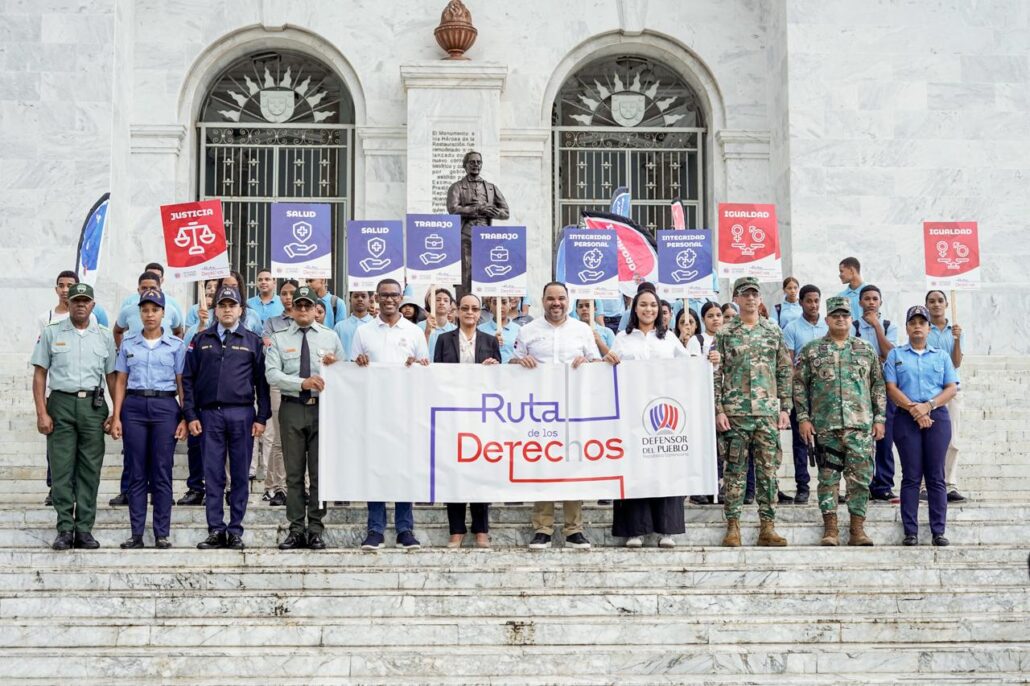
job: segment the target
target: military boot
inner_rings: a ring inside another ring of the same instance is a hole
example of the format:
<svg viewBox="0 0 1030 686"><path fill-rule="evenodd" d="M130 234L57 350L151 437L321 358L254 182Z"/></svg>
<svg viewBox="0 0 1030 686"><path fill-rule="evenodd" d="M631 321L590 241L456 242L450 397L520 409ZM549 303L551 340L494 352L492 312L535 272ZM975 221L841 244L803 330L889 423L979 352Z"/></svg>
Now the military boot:
<svg viewBox="0 0 1030 686"><path fill-rule="evenodd" d="M774 528L774 521L770 519L761 519L761 526L757 545L761 546L782 547L787 545L787 541L776 532Z"/></svg>
<svg viewBox="0 0 1030 686"><path fill-rule="evenodd" d="M821 541L821 545L826 546L839 546L839 537L838 520L836 512L823 513L824 531Z"/></svg>
<svg viewBox="0 0 1030 686"><path fill-rule="evenodd" d="M741 542L740 533L739 520L735 519L729 519L727 522L727 528L725 536L722 543L723 547L741 547Z"/></svg>
<svg viewBox="0 0 1030 686"><path fill-rule="evenodd" d="M871 538L867 536L864 530L864 525L865 517L852 514L850 516L850 528L848 545L853 546L873 546L874 544Z"/></svg>

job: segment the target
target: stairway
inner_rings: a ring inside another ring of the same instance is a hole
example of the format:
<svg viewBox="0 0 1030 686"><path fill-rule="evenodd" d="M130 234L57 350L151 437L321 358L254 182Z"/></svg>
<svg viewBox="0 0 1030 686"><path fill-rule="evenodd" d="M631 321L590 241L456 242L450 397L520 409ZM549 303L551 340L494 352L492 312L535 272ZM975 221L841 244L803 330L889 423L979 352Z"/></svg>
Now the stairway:
<svg viewBox="0 0 1030 686"><path fill-rule="evenodd" d="M4 684L95 683L459 684L874 683L1026 683L1030 668L1030 596L1028 582L1030 499L1030 411L1017 409L1030 379L1030 359L970 358L963 367L967 418L960 485L972 500L949 509L950 548L902 548L898 506L871 503L867 527L876 548L819 548L820 518L816 505L779 507L777 527L792 545L785 549L756 549L757 519L753 506L745 508L743 549L721 549L721 507L687 505L687 529L675 550L619 548L610 535L610 506L585 505L589 552L557 547L533 554L522 547L529 535L529 505L496 506L492 512L493 550L446 550L446 517L442 507L416 506L416 531L426 548L363 553L354 547L364 532L365 509L359 504L332 508L327 518L329 551L280 552L271 547L285 535L285 512L262 501L255 486L246 520L245 551L199 551L193 547L206 533L203 508L173 507L172 550L120 551L116 544L128 535L128 511L105 504L117 490L118 444L110 444L95 534L104 547L97 551L52 552L54 512L42 506L42 440L35 432L25 360L0 359L0 656ZM185 454L177 457L175 493L182 494Z"/></svg>

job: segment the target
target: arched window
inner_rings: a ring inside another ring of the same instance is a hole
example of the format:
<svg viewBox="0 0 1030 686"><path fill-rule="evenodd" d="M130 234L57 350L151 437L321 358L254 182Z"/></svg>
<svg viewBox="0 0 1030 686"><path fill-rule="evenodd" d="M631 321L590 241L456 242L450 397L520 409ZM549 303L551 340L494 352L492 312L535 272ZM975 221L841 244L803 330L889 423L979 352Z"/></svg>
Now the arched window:
<svg viewBox="0 0 1030 686"><path fill-rule="evenodd" d="M703 154L705 131L703 111L696 93L677 73L657 62L640 56L620 56L593 61L569 78L558 93L552 112L554 158L555 228L578 224L581 210L608 211L614 190L626 185L632 193L632 213L634 220L651 231L672 227L670 203L677 198L683 201L688 229L705 225L704 205L705 187Z"/></svg>
<svg viewBox="0 0 1030 686"><path fill-rule="evenodd" d="M271 202L324 203L333 207L334 276L345 276L343 241L346 221L351 215L353 102L343 83L330 68L310 56L284 51L267 51L249 55L231 65L215 80L205 100L198 125L200 146L198 191L201 199L222 198L230 261L252 288L259 268L269 265Z"/></svg>

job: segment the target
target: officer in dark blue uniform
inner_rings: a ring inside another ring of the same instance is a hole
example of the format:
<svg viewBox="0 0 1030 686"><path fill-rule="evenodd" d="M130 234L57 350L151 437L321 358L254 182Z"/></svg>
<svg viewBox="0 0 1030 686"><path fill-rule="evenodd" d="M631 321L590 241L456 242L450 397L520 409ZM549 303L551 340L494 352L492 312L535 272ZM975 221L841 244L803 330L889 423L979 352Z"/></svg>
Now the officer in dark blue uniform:
<svg viewBox="0 0 1030 686"><path fill-rule="evenodd" d="M161 326L165 308L165 296L159 290L147 290L140 295L139 304L142 331L128 334L123 338L115 366L117 376L114 391L114 410L111 431L113 439L124 437L124 450L129 478L126 492L131 522L131 537L120 545L122 549L142 548L147 509L147 494L153 493L153 526L156 548L171 548L169 540L172 499L172 472L175 443L187 434L177 396L181 397L181 376L184 364L185 348L183 341Z"/></svg>
<svg viewBox="0 0 1030 686"><path fill-rule="evenodd" d="M260 437L271 414L269 389L264 372L264 345L261 337L248 330L241 322L242 299L236 287L223 287L215 295L217 325L196 334L188 348L183 377L185 415L190 433L201 438L206 494L206 509L209 537L197 545L200 549L226 548L242 549L243 522L249 495L249 472L254 437ZM226 483L225 456L228 451L231 486L229 497L230 521L226 527L222 501Z"/></svg>

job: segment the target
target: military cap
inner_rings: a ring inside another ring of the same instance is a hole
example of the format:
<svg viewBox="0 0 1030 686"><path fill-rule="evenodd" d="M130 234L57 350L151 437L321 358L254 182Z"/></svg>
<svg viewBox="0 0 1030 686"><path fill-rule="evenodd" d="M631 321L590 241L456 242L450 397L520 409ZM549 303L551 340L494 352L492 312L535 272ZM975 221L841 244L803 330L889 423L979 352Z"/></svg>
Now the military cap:
<svg viewBox="0 0 1030 686"><path fill-rule="evenodd" d="M852 313L850 300L846 297L842 296L832 296L827 299L826 304L826 311L828 316L838 311L844 311L849 315Z"/></svg>
<svg viewBox="0 0 1030 686"><path fill-rule="evenodd" d="M88 284L80 282L72 285L68 292L68 299L71 300L79 298L86 298L90 300L95 300L93 287Z"/></svg>
<svg viewBox="0 0 1030 686"><path fill-rule="evenodd" d="M226 300L230 300L238 304L242 302L240 294L237 288L229 286L224 286L216 293L215 304L218 304Z"/></svg>
<svg viewBox="0 0 1030 686"><path fill-rule="evenodd" d="M145 303L152 303L164 309L165 307L165 296L160 290L152 289L148 289L141 294L139 304L141 306Z"/></svg>
<svg viewBox="0 0 1030 686"><path fill-rule="evenodd" d="M302 300L305 300L313 304L320 300L315 290L307 286L302 286L296 290L293 296L293 302L296 303Z"/></svg>
<svg viewBox="0 0 1030 686"><path fill-rule="evenodd" d="M930 320L930 316L926 307L921 305L916 305L911 307L907 311L905 321L908 322L917 317L923 317L928 323Z"/></svg>
<svg viewBox="0 0 1030 686"><path fill-rule="evenodd" d="M751 276L745 276L737 279L734 283L732 293L735 296L739 295L747 290L751 290L760 291L758 278Z"/></svg>

